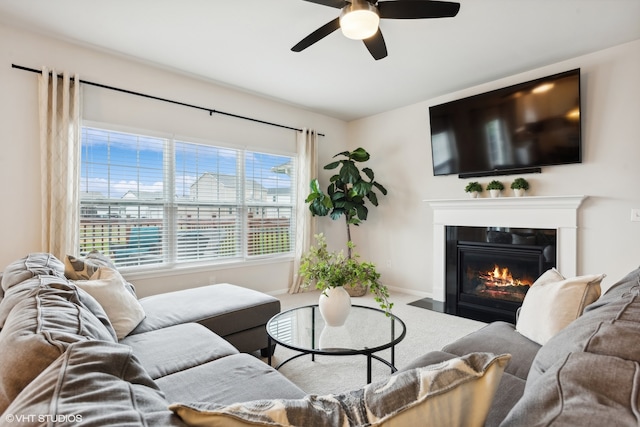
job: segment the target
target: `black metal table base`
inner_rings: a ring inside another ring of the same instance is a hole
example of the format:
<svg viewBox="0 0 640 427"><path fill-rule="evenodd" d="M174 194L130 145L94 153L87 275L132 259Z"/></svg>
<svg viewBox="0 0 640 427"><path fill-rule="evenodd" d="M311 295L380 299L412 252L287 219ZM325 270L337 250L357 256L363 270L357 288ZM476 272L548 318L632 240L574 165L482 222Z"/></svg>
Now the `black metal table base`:
<svg viewBox="0 0 640 427"><path fill-rule="evenodd" d="M372 359L375 359L381 362L390 368L392 373L398 372L395 366L395 347L391 347L392 360L388 361L379 356L372 353L364 353L360 352L348 355L351 356L363 355L367 357L367 384L372 383ZM311 355L312 361L315 361L315 357L318 353L309 351L305 352L302 352L286 359L273 368L279 370L284 365L291 361L306 355ZM322 353L323 356L336 357L346 356L344 354L333 354ZM272 367L272 356L269 354L268 361L268 365ZM272 340L269 336L268 342L270 347L273 343Z"/></svg>

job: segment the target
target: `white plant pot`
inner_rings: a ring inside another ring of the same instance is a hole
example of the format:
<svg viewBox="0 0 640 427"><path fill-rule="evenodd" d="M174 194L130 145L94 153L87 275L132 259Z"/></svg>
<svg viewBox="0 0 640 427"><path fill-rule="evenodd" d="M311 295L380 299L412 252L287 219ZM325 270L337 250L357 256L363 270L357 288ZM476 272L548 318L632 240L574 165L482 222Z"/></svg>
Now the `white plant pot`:
<svg viewBox="0 0 640 427"><path fill-rule="evenodd" d="M525 194L525 190L523 189L513 189L515 197L523 197Z"/></svg>
<svg viewBox="0 0 640 427"><path fill-rule="evenodd" d="M471 198L478 198L479 194L479 192L475 191L473 192L469 192L470 199Z"/></svg>
<svg viewBox="0 0 640 427"><path fill-rule="evenodd" d="M495 198L500 197L501 190L494 189L490 189L490 194L492 198Z"/></svg>
<svg viewBox="0 0 640 427"><path fill-rule="evenodd" d="M322 316L328 326L342 326L346 320L349 314L351 306L351 297L342 286L337 286L339 287L330 288L324 291L319 298L319 309Z"/></svg>

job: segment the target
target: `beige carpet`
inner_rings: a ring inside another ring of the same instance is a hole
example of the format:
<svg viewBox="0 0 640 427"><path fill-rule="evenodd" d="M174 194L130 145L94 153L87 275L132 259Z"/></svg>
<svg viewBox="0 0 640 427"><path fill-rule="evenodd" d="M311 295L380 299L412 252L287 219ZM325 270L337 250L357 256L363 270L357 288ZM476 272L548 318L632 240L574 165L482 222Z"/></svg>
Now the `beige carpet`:
<svg viewBox="0 0 640 427"><path fill-rule="evenodd" d="M396 346L396 368L401 369L417 357L427 352L440 349L445 345L484 326L484 323L407 305L420 298L412 295L393 293L390 300L394 303L393 313L405 322L407 329L406 338ZM366 384L366 356L316 356L313 363L309 354L289 362L281 368L280 372L308 393L317 394L338 393L358 388ZM294 307L318 303L319 292L307 292L309 293L279 295L283 311ZM382 380L391 374L390 369L374 359L372 367L372 381ZM278 345L275 352L272 364L275 365L298 353ZM377 303L368 295L351 299L353 304L376 307ZM375 354L389 360L390 351L386 350Z"/></svg>

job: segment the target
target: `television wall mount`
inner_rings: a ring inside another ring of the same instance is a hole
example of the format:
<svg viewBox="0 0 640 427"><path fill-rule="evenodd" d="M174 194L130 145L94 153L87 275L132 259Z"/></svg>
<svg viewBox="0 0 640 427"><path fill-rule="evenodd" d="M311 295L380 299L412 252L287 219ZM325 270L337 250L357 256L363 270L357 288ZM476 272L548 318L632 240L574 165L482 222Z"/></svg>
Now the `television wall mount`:
<svg viewBox="0 0 640 427"><path fill-rule="evenodd" d="M530 168L524 168L502 169L496 169L489 171L471 172L458 174L458 178L463 179L475 177L496 176L507 175L526 174L537 173L541 173L542 171L541 167L534 167Z"/></svg>

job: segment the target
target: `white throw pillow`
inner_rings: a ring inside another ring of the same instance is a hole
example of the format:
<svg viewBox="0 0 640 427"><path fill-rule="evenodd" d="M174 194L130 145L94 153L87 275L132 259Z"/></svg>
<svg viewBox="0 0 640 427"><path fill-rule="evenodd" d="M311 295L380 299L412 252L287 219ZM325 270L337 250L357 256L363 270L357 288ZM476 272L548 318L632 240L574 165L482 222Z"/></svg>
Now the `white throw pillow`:
<svg viewBox="0 0 640 427"><path fill-rule="evenodd" d="M107 267L101 267L91 276L90 280L78 280L73 282L79 287L84 290L97 300L103 308L113 327L119 340L123 338L131 332L145 317L145 313L143 308L138 301L126 287L126 281L117 270Z"/></svg>
<svg viewBox="0 0 640 427"><path fill-rule="evenodd" d="M584 308L598 299L601 292L600 284L605 274L580 276L566 279L555 269L550 269L537 279L525 296L516 325L516 330L526 337L542 345L577 318L582 315Z"/></svg>
<svg viewBox="0 0 640 427"><path fill-rule="evenodd" d="M176 403L169 406L188 426L209 426L213 427L250 426L332 426L409 427L430 425L434 426L465 427L483 426L504 369L511 358L509 354L498 356L488 353L473 353L437 364L401 372L387 379L347 393L323 396L309 395L302 399L285 399L263 400L234 404L227 406L211 403Z"/></svg>

